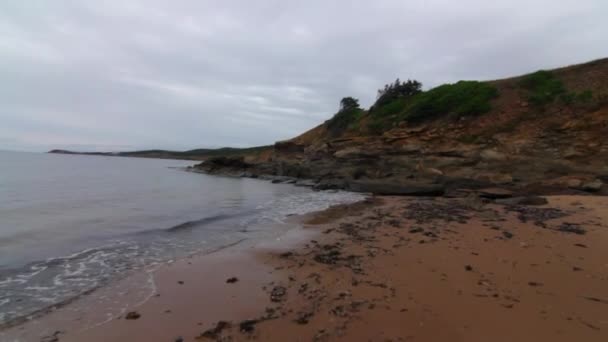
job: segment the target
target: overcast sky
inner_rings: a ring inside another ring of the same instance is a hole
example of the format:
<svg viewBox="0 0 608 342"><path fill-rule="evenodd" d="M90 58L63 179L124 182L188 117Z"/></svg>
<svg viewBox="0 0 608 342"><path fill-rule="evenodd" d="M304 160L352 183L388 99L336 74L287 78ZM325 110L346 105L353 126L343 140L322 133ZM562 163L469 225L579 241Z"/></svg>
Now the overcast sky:
<svg viewBox="0 0 608 342"><path fill-rule="evenodd" d="M204 147L261 145L295 136L335 114L342 96L356 96L366 108L374 101L377 89L398 77L419 79L426 88L463 79L494 79L608 56L608 0L513 0L503 1L467 0L265 1L82 0L66 1L5 0L0 5L0 149L42 151L54 148L115 151L148 148L185 149Z"/></svg>

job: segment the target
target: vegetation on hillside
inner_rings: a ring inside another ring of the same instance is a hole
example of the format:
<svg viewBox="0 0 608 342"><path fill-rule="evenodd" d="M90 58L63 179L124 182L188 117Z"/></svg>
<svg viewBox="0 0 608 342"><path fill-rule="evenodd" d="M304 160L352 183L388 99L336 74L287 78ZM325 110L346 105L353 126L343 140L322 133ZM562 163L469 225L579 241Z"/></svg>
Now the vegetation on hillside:
<svg viewBox="0 0 608 342"><path fill-rule="evenodd" d="M532 105L539 106L544 106L555 101L560 95L564 95L566 92L565 88L562 82L550 71L541 70L525 76L524 76L519 83L522 88L526 91L526 98Z"/></svg>
<svg viewBox="0 0 608 342"><path fill-rule="evenodd" d="M440 116L447 115L458 117L467 116L473 116L485 113L491 110L491 100L499 95L496 88L490 84L476 81L460 81L454 84L445 84L422 93L414 97L408 105L403 114L403 118L409 122L419 122L434 119Z"/></svg>
<svg viewBox="0 0 608 342"><path fill-rule="evenodd" d="M586 90L579 92L572 92L567 90L563 83L552 71L541 70L525 76L518 82L524 91L524 95L528 102L534 106L541 108L541 109L551 104L558 102L565 105L586 106L594 104L595 100L594 96L591 90Z"/></svg>
<svg viewBox="0 0 608 342"><path fill-rule="evenodd" d="M425 91L417 91L400 96L396 96L381 102L377 101L370 111L371 120L369 126L371 133L378 134L402 121L417 123L445 116L457 117L478 115L487 112L491 109L491 100L498 95L497 88L487 83L472 81L461 81L454 84L447 84ZM420 87L420 82L412 81Z"/></svg>
<svg viewBox="0 0 608 342"><path fill-rule="evenodd" d="M493 110L493 105L500 104L502 110L504 103L492 101L499 96L499 89L507 94L515 93L532 107L532 112L542 113L550 106L568 107L572 110L592 110L608 102L608 95L594 87L594 92L584 88L586 84L568 82L569 90L564 81L569 80L562 69L554 71L542 70L511 80L489 82L461 81L451 84L446 84L424 91L422 89L422 83L416 80L401 81L398 79L378 90L376 102L367 110L360 108L358 100L351 97L344 98L340 103L340 109L333 118L327 121L325 126L332 137L340 136L346 131L355 129L363 133L380 134L403 123L416 124L437 119L450 120L478 116Z"/></svg>
<svg viewBox="0 0 608 342"><path fill-rule="evenodd" d="M326 123L328 131L332 136L340 136L343 132L357 124L359 120L363 113L363 110L360 108L358 99L350 97L344 97L340 102L340 110L329 120Z"/></svg>
<svg viewBox="0 0 608 342"><path fill-rule="evenodd" d="M373 107L381 107L396 100L402 99L406 99L417 94L421 92L422 84L416 80L409 80L402 82L397 78L395 82L390 84L386 84L383 89L378 90L377 98L376 102Z"/></svg>

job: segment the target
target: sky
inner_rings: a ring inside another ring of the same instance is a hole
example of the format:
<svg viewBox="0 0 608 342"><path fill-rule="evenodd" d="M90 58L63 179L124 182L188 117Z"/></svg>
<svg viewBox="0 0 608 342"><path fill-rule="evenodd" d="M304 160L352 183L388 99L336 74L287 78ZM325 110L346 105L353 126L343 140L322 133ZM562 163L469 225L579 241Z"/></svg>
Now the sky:
<svg viewBox="0 0 608 342"><path fill-rule="evenodd" d="M396 78L420 80L426 88L463 79L495 79L608 57L608 0L457 0L292 1L284 0L231 1L183 0L119 0L29 1L9 0L0 2L0 150L44 151L55 148L85 151L118 151L154 148L180 150L207 147L264 145L296 136L330 118L337 111L341 97L356 96L365 108L374 102L377 90Z"/></svg>

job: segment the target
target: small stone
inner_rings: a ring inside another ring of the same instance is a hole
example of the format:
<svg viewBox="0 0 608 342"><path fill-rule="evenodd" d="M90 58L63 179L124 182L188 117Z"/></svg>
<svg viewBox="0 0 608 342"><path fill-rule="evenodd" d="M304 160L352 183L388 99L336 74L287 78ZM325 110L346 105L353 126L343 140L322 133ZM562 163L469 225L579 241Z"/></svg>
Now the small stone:
<svg viewBox="0 0 608 342"><path fill-rule="evenodd" d="M210 339L217 339L224 329L228 328L231 326L230 322L224 321L219 321L216 325L216 326L212 328L207 330L200 335L200 337L202 337Z"/></svg>
<svg viewBox="0 0 608 342"><path fill-rule="evenodd" d="M281 286L277 286L272 289L270 296L272 302L281 302L284 298L287 293L287 289L285 287Z"/></svg>
<svg viewBox="0 0 608 342"><path fill-rule="evenodd" d="M141 316L138 312L134 311L133 311L126 313L125 319L130 320L135 320L140 318Z"/></svg>
<svg viewBox="0 0 608 342"><path fill-rule="evenodd" d="M473 269L471 265L466 265L465 268L466 271L472 271Z"/></svg>
<svg viewBox="0 0 608 342"><path fill-rule="evenodd" d="M226 283L232 284L238 282L238 278L236 277L230 277L232 278L228 278L226 281Z"/></svg>
<svg viewBox="0 0 608 342"><path fill-rule="evenodd" d="M245 333L249 333L253 332L255 328L255 324L259 323L258 322L257 320L244 320L246 321L242 321L239 325L240 332Z"/></svg>

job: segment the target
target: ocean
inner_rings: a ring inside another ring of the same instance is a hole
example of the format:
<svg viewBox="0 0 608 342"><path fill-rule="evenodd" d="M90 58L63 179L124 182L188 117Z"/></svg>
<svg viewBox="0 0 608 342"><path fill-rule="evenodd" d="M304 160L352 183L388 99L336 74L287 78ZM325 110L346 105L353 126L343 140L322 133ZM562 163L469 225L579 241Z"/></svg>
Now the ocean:
<svg viewBox="0 0 608 342"><path fill-rule="evenodd" d="M0 152L0 327L61 304L143 268L161 264L196 253L209 252L247 240L269 238L276 235L286 217L323 209L335 204L352 202L362 199L361 195L345 192L322 192L286 184L273 184L262 180L213 176L183 171L185 167L197 163L192 161L14 152Z"/></svg>

